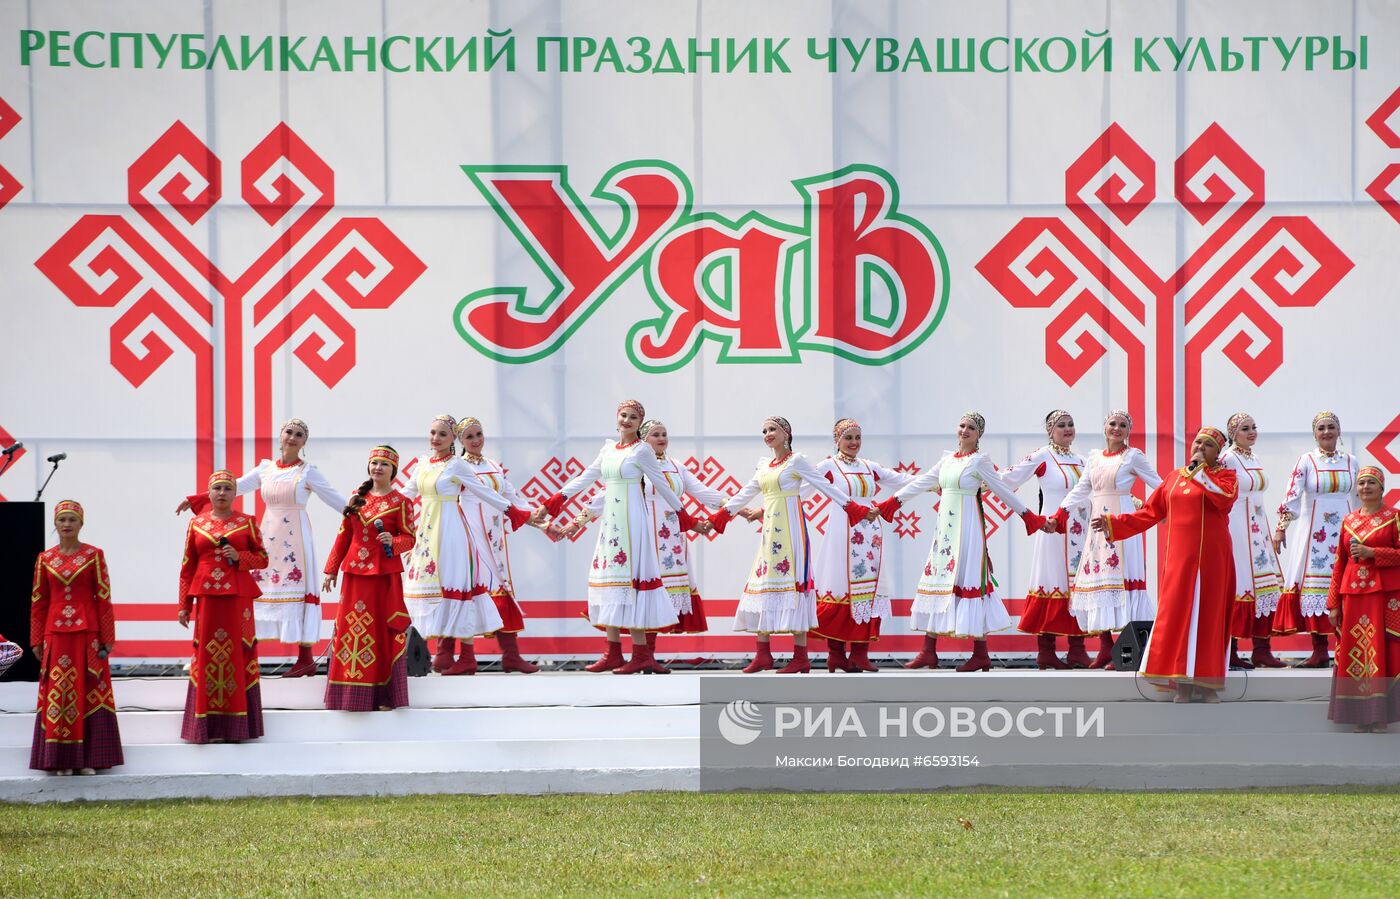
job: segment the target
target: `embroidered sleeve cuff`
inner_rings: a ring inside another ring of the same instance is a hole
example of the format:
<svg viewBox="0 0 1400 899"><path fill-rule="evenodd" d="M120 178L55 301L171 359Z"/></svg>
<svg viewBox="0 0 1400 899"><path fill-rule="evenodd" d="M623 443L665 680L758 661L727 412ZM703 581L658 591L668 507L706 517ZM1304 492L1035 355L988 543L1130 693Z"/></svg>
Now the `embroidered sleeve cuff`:
<svg viewBox="0 0 1400 899"><path fill-rule="evenodd" d="M530 520L530 512L519 507L512 506L505 511L511 523L512 529L518 531Z"/></svg>
<svg viewBox="0 0 1400 899"><path fill-rule="evenodd" d="M544 502L544 506L546 510L551 517L555 517L559 515L566 501L566 497L561 493L555 493Z"/></svg>
<svg viewBox="0 0 1400 899"><path fill-rule="evenodd" d="M725 508L721 509L708 518L715 532L723 534L727 525L732 517L731 513Z"/></svg>
<svg viewBox="0 0 1400 899"><path fill-rule="evenodd" d="M901 503L897 497L892 496L877 505L882 518L886 521L893 521L893 517L901 507Z"/></svg>
<svg viewBox="0 0 1400 899"><path fill-rule="evenodd" d="M848 521L850 525L854 525L863 520L870 510L870 507L861 504L853 500L846 504L844 509L848 516Z"/></svg>

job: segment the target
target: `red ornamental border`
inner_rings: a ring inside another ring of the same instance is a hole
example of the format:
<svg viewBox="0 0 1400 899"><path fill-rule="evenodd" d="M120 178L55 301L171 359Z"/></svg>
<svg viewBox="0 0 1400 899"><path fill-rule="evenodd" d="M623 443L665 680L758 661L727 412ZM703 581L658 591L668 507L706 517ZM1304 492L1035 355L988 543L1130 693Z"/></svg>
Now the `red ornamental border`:
<svg viewBox="0 0 1400 899"><path fill-rule="evenodd" d="M254 458L271 456L275 424L273 393L276 356L288 350L328 388L334 388L357 364L357 332L348 315L357 311L386 309L396 302L427 267L378 217L330 217L335 205L335 171L285 123L279 123L238 162L236 180L240 196L269 229L262 251L239 272L213 262L202 245L201 221L224 199L224 162L182 122L176 120L127 170L128 206L145 231L128 215L83 215L35 264L75 306L114 310L110 341L111 365L138 389L183 346L193 358L197 487L216 465L242 472L250 438ZM222 297L218 324L211 293ZM221 405L224 419L215 427L215 407ZM222 432L222 453L216 453L215 433ZM250 409L245 402L245 384L252 384Z"/></svg>
<svg viewBox="0 0 1400 899"><path fill-rule="evenodd" d="M526 629L519 637L520 650L527 656L591 658L601 649L602 635L553 636L532 632L531 620L579 619L586 614L586 600L523 600L520 604L525 615ZM755 639L750 634L662 635L659 649L666 658L687 657L739 656L752 653ZM922 647L923 634L907 630L912 599L893 599L893 615L885 621L885 632L871 648L876 657L892 653L913 654ZM113 661L144 659L187 659L191 653L189 639L149 640L126 640L119 638L112 654ZM115 605L118 622L173 622L175 603L122 602ZM989 636L989 649L994 653L1024 654L1036 651L1036 636L1013 631ZM737 607L738 599L705 599L706 612L718 630L727 629ZM295 656L297 647L260 640L259 653L264 660ZM1307 635L1275 639L1272 645L1279 651L1302 651L1310 647ZM971 651L971 640L940 637L939 650L950 654ZM494 639L479 637L475 644L477 655L488 657L500 653ZM1004 600L1014 623L1025 607L1024 598ZM337 602L322 603L324 619L333 621L337 612ZM319 655L326 651L329 641L321 640L313 650ZM813 644L814 652L824 650L821 640ZM780 650L786 647L783 637L777 643ZM1065 641L1059 637L1061 651Z"/></svg>
<svg viewBox="0 0 1400 899"><path fill-rule="evenodd" d="M1400 87L1397 87L1372 113L1366 120L1367 127L1377 135L1387 148L1400 151L1400 135L1390 121L1400 109ZM1400 178L1400 160L1387 164L1366 189L1367 194L1391 216L1396 222L1400 224L1400 201L1392 191L1392 187Z"/></svg>
<svg viewBox="0 0 1400 899"><path fill-rule="evenodd" d="M12 199L21 192L23 186L14 175L2 166L0 166L0 209L4 208ZM4 98L0 98L0 139L4 138L22 119L20 115Z"/></svg>
<svg viewBox="0 0 1400 899"><path fill-rule="evenodd" d="M1108 356L1110 343L1127 358L1127 405L1140 433L1156 435L1146 452L1157 471L1175 468L1177 435L1201 423L1204 387L1202 373L1207 355L1216 350L1256 386L1262 386L1284 362L1284 327L1273 311L1317 306L1354 266L1342 250L1307 216L1265 216L1265 170L1216 122L1205 128L1172 164L1172 198L1203 232L1188 258L1174 271L1158 273L1135 248L1133 223L1148 206L1157 201L1158 162L1120 125L1114 122L1065 169L1065 209L1090 240L1059 215L1024 217L977 263L976 269L1010 305L1050 315L1045 331L1045 365L1071 387ZM1185 385L1179 409L1176 397L1178 379Z"/></svg>

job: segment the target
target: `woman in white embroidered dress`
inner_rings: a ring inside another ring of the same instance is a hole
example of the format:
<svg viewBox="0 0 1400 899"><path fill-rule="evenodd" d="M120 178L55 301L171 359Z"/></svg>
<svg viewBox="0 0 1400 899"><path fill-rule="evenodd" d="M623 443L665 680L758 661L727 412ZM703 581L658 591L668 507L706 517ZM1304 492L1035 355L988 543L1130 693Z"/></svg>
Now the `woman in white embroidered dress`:
<svg viewBox="0 0 1400 899"><path fill-rule="evenodd" d="M464 494L508 517L516 529L531 521L533 516L481 482L471 467L454 453L456 418L446 414L435 417L430 425L429 440L432 456L420 460L402 492L410 500L421 497L415 542L406 567L404 598L415 627L424 638L438 638L438 650L433 659L434 669L445 675L472 675L477 669L472 638L495 633L502 628L502 619L491 596L498 577L485 552L471 539L459 501Z"/></svg>
<svg viewBox="0 0 1400 899"><path fill-rule="evenodd" d="M879 506L881 514L889 521L903 504L922 493L940 490L937 528L917 589L911 613L911 629L925 633L924 647L906 668L938 667L937 636L953 636L973 639L973 655L955 670L966 672L991 670L986 635L1011 628L1011 619L997 591L986 546L982 488L989 489L1022 518L1029 534L1044 527L1045 519L1030 511L1001 477L988 457L979 451L980 438L985 432L985 418L977 412L963 413L956 429L958 450L944 453L940 460Z"/></svg>
<svg viewBox="0 0 1400 899"><path fill-rule="evenodd" d="M659 631L648 631L646 637L653 656L652 673L667 674L671 670L654 660L657 636L661 633L702 634L709 629L690 554L690 539L680 526L679 515L661 501L651 483L647 481L644 492L650 505L663 586L671 600L678 619L675 625ZM689 469L668 457L669 436L665 423L652 418L641 425L637 433L654 451L667 484L678 497L688 496L709 509L718 509L728 499L725 495L703 484ZM601 490L588 505L588 520L603 514L604 494ZM702 521L698 530L708 532L708 525Z"/></svg>
<svg viewBox="0 0 1400 899"><path fill-rule="evenodd" d="M676 514L680 531L694 530L696 522L684 509L681 500L670 487L658 463L654 449L637 435L646 414L643 405L632 399L618 405L616 423L620 439L606 443L589 467L546 501L545 508L551 516L558 516L567 500L603 478L601 523L589 574L588 609L590 622L606 630L608 645L604 656L584 669L593 672L612 671L617 674L650 673L657 668L646 634L676 625L677 613L663 584L653 513L642 482L647 482L663 504ZM630 631L633 653L630 662L622 658L620 637L622 629ZM586 509L565 530L566 536L585 524L590 516Z"/></svg>
<svg viewBox="0 0 1400 899"><path fill-rule="evenodd" d="M1274 620L1273 633L1285 636L1305 631L1311 635L1313 653L1299 667L1329 668L1328 635L1334 632L1325 608L1344 517L1358 507L1356 481L1359 464L1355 457L1338 449L1341 434L1338 416L1325 410L1314 417L1312 426L1317 448L1302 455L1295 464L1284 499L1280 506L1272 543L1276 552L1286 545L1286 531L1293 520L1302 519L1305 528L1295 540L1284 568L1284 586Z"/></svg>
<svg viewBox="0 0 1400 899"><path fill-rule="evenodd" d="M496 578L491 595L503 624L493 635L501 650L501 672L535 673L540 669L522 657L519 650L518 635L525 627L522 613L515 596L507 540L507 518L500 512L483 504L471 493L464 490L459 500L470 539L493 568ZM482 483L515 506L525 505L500 463L483 455L485 440L483 426L478 418L467 416L459 420L455 430L465 463ZM532 519L530 523L538 527L538 520Z"/></svg>
<svg viewBox="0 0 1400 899"><path fill-rule="evenodd" d="M320 639L321 619L319 582L320 562L316 557L310 521L305 507L312 494L339 513L346 506L347 498L333 487L317 468L300 456L309 436L309 427L300 418L291 418L281 426L278 460L265 459L237 480L236 493L241 495L258 490L266 508L260 524L269 559L268 568L251 573L262 593L253 603L257 639L298 645L297 660L284 677L303 677L317 672L311 648ZM188 497L177 506L177 513L192 509L197 516L210 507L206 493Z"/></svg>
<svg viewBox="0 0 1400 899"><path fill-rule="evenodd" d="M784 417L774 416L763 420L762 437L772 456L759 459L754 477L710 519L711 526L722 533L733 516L762 521L762 534L754 563L741 596L733 627L735 631L756 633L757 653L743 673L753 673L772 669L771 634L793 634L795 646L793 658L779 673L809 673L811 668L807 650L807 636L818 624L808 523L802 496L820 492L843 509L850 524L872 516L873 510L852 500L843 487L820 475L804 455L792 451L792 427ZM746 503L762 494L763 510L745 510Z"/></svg>
<svg viewBox="0 0 1400 899"><path fill-rule="evenodd" d="M1270 644L1273 623L1282 587L1281 566L1271 542L1272 531L1265 511L1263 493L1267 485L1262 463L1253 451L1258 435L1257 423L1248 413L1238 412L1230 417L1227 424L1229 447L1220 457L1220 463L1236 472L1238 497L1231 511L1229 521L1235 569L1236 595L1232 604L1230 665L1234 668L1284 667L1284 663L1272 655ZM1242 638L1252 639L1252 659L1248 663L1237 655L1237 641Z"/></svg>
<svg viewBox="0 0 1400 899"><path fill-rule="evenodd" d="M1070 509L1065 529L1054 527L1034 535L1030 580L1026 593L1025 606L1016 626L1019 631L1037 635L1037 667L1041 669L1087 668L1090 663L1085 647L1085 634L1069 609L1070 591L1089 530L1087 502ZM1045 509L1056 510L1082 476L1086 461L1071 448L1076 432L1073 416L1058 408L1047 415L1043 423L1050 441L1001 473L1004 481L1016 490L1033 476L1037 478L1040 489L1039 512ZM1067 637L1069 650L1063 662L1055 654L1055 640L1060 635Z"/></svg>
<svg viewBox="0 0 1400 899"><path fill-rule="evenodd" d="M1156 604L1146 590L1145 540L1141 534L1114 543L1103 532L1093 531L1086 541L1071 590L1070 609L1084 633L1100 635L1099 653L1089 667L1112 670L1113 633L1135 620L1155 620ZM1142 504L1131 495L1133 484L1139 481L1154 491L1163 480L1151 467L1143 452L1126 444L1132 428L1132 417L1124 410L1112 410L1104 421L1105 449L1090 451L1086 473L1061 502L1055 525L1062 531L1069 526L1069 511L1089 502L1091 516L1132 513Z"/></svg>
<svg viewBox="0 0 1400 899"><path fill-rule="evenodd" d="M852 523L833 517L828 520L825 534L815 551L814 587L816 592L818 625L811 634L827 640L827 671L874 672L879 669L868 660L869 643L878 639L882 620L891 616L889 576L883 565L884 534L882 521L877 516ZM862 445L862 427L853 419L844 417L832 428L836 452L817 465L816 471L833 483L840 484L855 502L870 504L878 491L884 491L887 495L911 482L913 477L859 456Z"/></svg>

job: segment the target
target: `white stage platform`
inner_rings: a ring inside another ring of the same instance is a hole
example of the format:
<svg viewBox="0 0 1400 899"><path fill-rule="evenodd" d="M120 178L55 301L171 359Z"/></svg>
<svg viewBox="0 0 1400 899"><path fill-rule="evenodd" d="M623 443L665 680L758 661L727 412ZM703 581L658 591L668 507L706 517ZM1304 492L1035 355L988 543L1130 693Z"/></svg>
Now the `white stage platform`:
<svg viewBox="0 0 1400 899"><path fill-rule="evenodd" d="M27 769L36 685L0 683L0 802L296 795L379 795L429 793L530 793L700 789L702 715L719 712L701 705L701 683L711 677L762 683L778 676L717 672L624 677L578 673L411 679L412 708L382 713L331 713L320 707L325 679L263 680L267 735L248 744L192 746L178 740L186 683L183 679L117 679L114 685L127 764L110 772L88 777L54 777ZM1221 788L1400 783L1400 724L1387 735L1356 735L1325 720L1331 672L1285 670L1234 674L1220 706L1174 706L1130 673L999 671L974 675L888 671L867 675L807 675L806 684L858 682L874 703L890 688L914 689L928 703L1079 702L1101 704L1110 710L1112 726L1090 762L1016 764L943 770L937 786L1036 786L1113 789Z"/></svg>

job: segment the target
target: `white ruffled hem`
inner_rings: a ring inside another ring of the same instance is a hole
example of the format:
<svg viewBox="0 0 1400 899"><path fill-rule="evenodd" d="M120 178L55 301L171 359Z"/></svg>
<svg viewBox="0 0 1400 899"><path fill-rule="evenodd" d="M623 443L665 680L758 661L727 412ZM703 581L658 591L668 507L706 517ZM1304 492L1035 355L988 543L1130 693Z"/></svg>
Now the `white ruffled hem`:
<svg viewBox="0 0 1400 899"><path fill-rule="evenodd" d="M1275 589L1270 591L1256 594L1255 606L1256 612L1256 617L1265 617L1276 612L1280 600L1281 594L1280 590Z"/></svg>
<svg viewBox="0 0 1400 899"><path fill-rule="evenodd" d="M493 599L487 594L482 594L470 600L443 599L443 605L447 607L443 635L458 638L467 638L495 633L503 627L503 622Z"/></svg>
<svg viewBox="0 0 1400 899"><path fill-rule="evenodd" d="M629 588L589 588L588 613L590 623L599 627L615 627L627 630L633 629L656 630L676 624L678 620L671 598L663 588L640 591L634 591ZM616 602L619 592L625 594L625 602Z"/></svg>
<svg viewBox="0 0 1400 899"><path fill-rule="evenodd" d="M495 604L489 595L482 594L472 600L443 599L407 599L406 603L414 628L425 638L449 637L467 638L494 633L502 628L503 623Z"/></svg>
<svg viewBox="0 0 1400 899"><path fill-rule="evenodd" d="M258 640L271 640L292 644L310 644L319 641L321 636L321 609L319 605L295 601L268 603L254 600L255 635Z"/></svg>
<svg viewBox="0 0 1400 899"><path fill-rule="evenodd" d="M1004 603L993 594L982 598L939 597L920 608L917 599L910 618L912 630L943 636L968 637L982 640L986 635L1011 629L1012 623Z"/></svg>
<svg viewBox="0 0 1400 899"><path fill-rule="evenodd" d="M818 626L815 593L810 591L803 593L792 592L760 595L746 594L741 599L733 624L733 631L759 634L772 633L804 633Z"/></svg>
<svg viewBox="0 0 1400 899"><path fill-rule="evenodd" d="M441 625L443 612L440 607L442 603L442 599L426 599L406 598L405 602L413 627L425 638L437 637L442 635Z"/></svg>
<svg viewBox="0 0 1400 899"><path fill-rule="evenodd" d="M1092 634L1104 631L1119 631L1135 620L1156 620L1156 605L1148 593L1142 590L1131 590L1116 594L1122 598L1120 602L1112 605L1096 604L1089 608L1076 608L1073 597L1071 603L1071 611L1082 630Z"/></svg>

